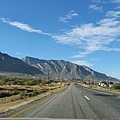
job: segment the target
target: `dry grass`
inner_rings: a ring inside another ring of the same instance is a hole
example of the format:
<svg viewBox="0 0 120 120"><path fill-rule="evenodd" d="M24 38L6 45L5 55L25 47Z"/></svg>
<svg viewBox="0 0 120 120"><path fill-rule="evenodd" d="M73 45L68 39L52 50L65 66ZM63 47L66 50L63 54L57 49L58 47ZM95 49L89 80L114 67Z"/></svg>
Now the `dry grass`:
<svg viewBox="0 0 120 120"><path fill-rule="evenodd" d="M113 89L109 89L108 87L103 88L105 87L96 86L92 85L88 85L80 83L79 84L85 87L97 90L108 91L109 92L113 92L120 93L120 90L119 90L115 89L117 90Z"/></svg>
<svg viewBox="0 0 120 120"><path fill-rule="evenodd" d="M31 102L41 98L57 92L67 88L67 86L63 86L66 84L63 83L60 87L60 83L52 83L52 84L40 86L36 85L37 86L29 86L25 87L27 86L21 86L19 85L15 86L17 85L12 86L14 85L8 86L0 86L0 87L5 88L14 88L18 89L23 88L26 90L34 90L32 91L36 90L38 91L43 90L45 91L46 89L46 92L41 93L35 96L30 97L26 97L21 99L21 94L13 95L9 97L0 98L0 113L7 111L11 109L14 109L22 105L24 105ZM21 92L24 94L24 91Z"/></svg>

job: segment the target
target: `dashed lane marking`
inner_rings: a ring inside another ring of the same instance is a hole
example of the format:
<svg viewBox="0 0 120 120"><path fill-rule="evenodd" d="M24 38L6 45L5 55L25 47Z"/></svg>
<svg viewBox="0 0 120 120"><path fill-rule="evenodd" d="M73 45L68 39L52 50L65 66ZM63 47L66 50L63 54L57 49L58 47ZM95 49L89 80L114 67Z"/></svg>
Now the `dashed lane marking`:
<svg viewBox="0 0 120 120"><path fill-rule="evenodd" d="M82 92L80 91L79 91L80 93Z"/></svg>
<svg viewBox="0 0 120 120"><path fill-rule="evenodd" d="M87 96L83 96L88 100L90 100Z"/></svg>

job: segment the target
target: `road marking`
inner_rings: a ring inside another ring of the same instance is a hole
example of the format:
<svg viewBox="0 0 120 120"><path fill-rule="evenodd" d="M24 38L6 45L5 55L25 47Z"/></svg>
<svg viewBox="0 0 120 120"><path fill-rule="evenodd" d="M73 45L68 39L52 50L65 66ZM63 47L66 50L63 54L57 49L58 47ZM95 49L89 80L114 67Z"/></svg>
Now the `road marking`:
<svg viewBox="0 0 120 120"><path fill-rule="evenodd" d="M110 95L112 96L113 94L100 91L95 91L97 90L90 89L83 87L83 88L88 90L91 91L103 94Z"/></svg>
<svg viewBox="0 0 120 120"><path fill-rule="evenodd" d="M31 106L16 113L8 117L10 118L14 118L19 115L37 106L43 103L52 98L61 92L57 92L59 93L56 93L48 97L43 99L35 104L34 104Z"/></svg>
<svg viewBox="0 0 120 120"><path fill-rule="evenodd" d="M83 96L88 100L90 100L87 96Z"/></svg>
<svg viewBox="0 0 120 120"><path fill-rule="evenodd" d="M82 92L80 91L79 91L80 93Z"/></svg>

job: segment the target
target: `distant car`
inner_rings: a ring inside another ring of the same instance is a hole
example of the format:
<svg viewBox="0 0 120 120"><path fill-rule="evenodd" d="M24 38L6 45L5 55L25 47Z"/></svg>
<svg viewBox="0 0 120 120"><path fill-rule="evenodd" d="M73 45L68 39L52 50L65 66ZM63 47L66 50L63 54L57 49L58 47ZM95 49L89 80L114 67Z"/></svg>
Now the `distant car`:
<svg viewBox="0 0 120 120"><path fill-rule="evenodd" d="M50 82L54 82L54 80L50 80Z"/></svg>
<svg viewBox="0 0 120 120"><path fill-rule="evenodd" d="M101 87L105 87L108 86L104 83L101 83L100 85Z"/></svg>
<svg viewBox="0 0 120 120"><path fill-rule="evenodd" d="M107 82L105 81L100 81L99 84L99 86L104 87L106 87L107 86Z"/></svg>

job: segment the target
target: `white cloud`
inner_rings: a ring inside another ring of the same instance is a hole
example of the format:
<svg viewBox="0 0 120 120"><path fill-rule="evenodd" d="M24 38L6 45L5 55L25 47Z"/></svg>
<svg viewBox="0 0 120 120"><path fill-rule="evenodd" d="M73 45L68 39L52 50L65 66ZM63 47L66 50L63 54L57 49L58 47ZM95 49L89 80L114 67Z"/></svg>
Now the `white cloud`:
<svg viewBox="0 0 120 120"><path fill-rule="evenodd" d="M92 53L92 51L87 51L87 50L84 52L80 52L76 55L72 56L74 58L80 58Z"/></svg>
<svg viewBox="0 0 120 120"><path fill-rule="evenodd" d="M92 2L99 3L103 2L100 0L92 0Z"/></svg>
<svg viewBox="0 0 120 120"><path fill-rule="evenodd" d="M93 11L97 11L102 12L103 10L102 6L92 5L90 5L89 8L90 9Z"/></svg>
<svg viewBox="0 0 120 120"><path fill-rule="evenodd" d="M108 11L106 15L106 17L112 17L116 18L120 17L120 11Z"/></svg>
<svg viewBox="0 0 120 120"><path fill-rule="evenodd" d="M76 58L83 57L96 51L120 51L120 40L118 39L120 36L120 23L119 18L120 12L118 11L108 11L106 14L105 18L102 19L93 24L94 23L82 24L81 26L77 26L73 27L69 30L64 32L61 34L56 34L56 35L48 33L45 33L40 30L34 29L31 27L29 25L18 22L17 21L13 22L9 20L3 19L5 18L0 18L1 21L10 25L16 27L20 29L28 32L32 32L45 35L49 35L51 37L56 40L56 42L63 44L71 45L75 45L83 52L80 52L72 57ZM68 19L72 19L73 16L77 16L77 14L75 14L70 17L68 17L64 20L67 21ZM75 13L73 10L72 13ZM117 44L114 44L115 43Z"/></svg>
<svg viewBox="0 0 120 120"><path fill-rule="evenodd" d="M21 23L17 21L15 21L13 22L4 18L0 18L1 21L15 27L28 32L32 32L40 34L50 35L48 33L44 33L40 30L34 29L28 25L23 23Z"/></svg>
<svg viewBox="0 0 120 120"><path fill-rule="evenodd" d="M108 3L110 1L104 0L93 0L90 2L99 3Z"/></svg>
<svg viewBox="0 0 120 120"><path fill-rule="evenodd" d="M96 24L100 24L102 26L107 27L111 27L114 26L112 27L119 25L120 21L119 21L114 18L104 18L106 19L102 19Z"/></svg>
<svg viewBox="0 0 120 120"><path fill-rule="evenodd" d="M120 10L120 6L118 6L114 9L116 9Z"/></svg>
<svg viewBox="0 0 120 120"><path fill-rule="evenodd" d="M111 0L112 3L120 3L120 0Z"/></svg>
<svg viewBox="0 0 120 120"><path fill-rule="evenodd" d="M84 52L79 52L77 55L73 56L74 58L83 57L96 51L101 51L99 50L106 51L120 51L120 50L119 46L120 42L118 39L119 36L120 38L120 32L119 34L120 28L120 21L116 19L118 19L118 13L120 12L117 12L114 16L109 14L111 16L100 20L96 23L82 24L84 25L78 26L73 28L68 31L67 31L62 34L51 36L58 42L64 44L75 45L79 47ZM106 13L106 17L107 15L108 17L108 13L111 13L110 11ZM116 44L117 45L113 46L115 42Z"/></svg>
<svg viewBox="0 0 120 120"><path fill-rule="evenodd" d="M90 67L94 65L92 64L87 61L73 61L71 62L79 65L82 65Z"/></svg>
<svg viewBox="0 0 120 120"><path fill-rule="evenodd" d="M20 52L15 53L18 55L22 55L22 53Z"/></svg>
<svg viewBox="0 0 120 120"><path fill-rule="evenodd" d="M73 10L69 12L68 13L65 17L60 17L59 20L60 21L64 23L69 22L67 21L73 18L73 17L77 17L79 15Z"/></svg>

